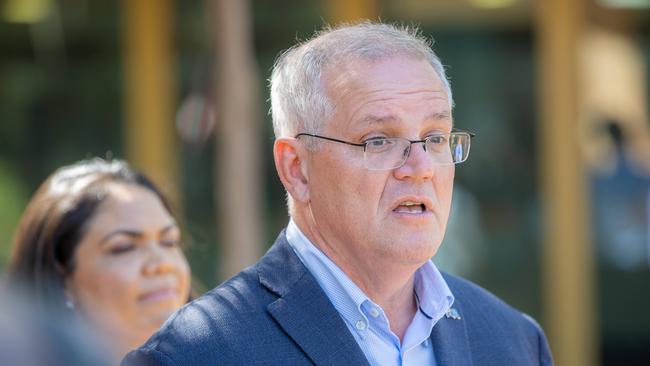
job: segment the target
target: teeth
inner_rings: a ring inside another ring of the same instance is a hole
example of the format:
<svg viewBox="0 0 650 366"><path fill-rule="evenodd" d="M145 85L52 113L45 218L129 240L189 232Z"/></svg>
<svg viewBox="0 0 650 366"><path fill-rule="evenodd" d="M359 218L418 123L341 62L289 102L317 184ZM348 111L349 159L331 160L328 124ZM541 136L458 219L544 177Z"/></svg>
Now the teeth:
<svg viewBox="0 0 650 366"><path fill-rule="evenodd" d="M410 201L406 201L400 204L403 206L412 206L421 205L421 203L417 202Z"/></svg>
<svg viewBox="0 0 650 366"><path fill-rule="evenodd" d="M416 213L420 213L424 212L426 208L424 204L420 202L408 201L404 201L406 202L403 202L397 207L395 211L398 212Z"/></svg>

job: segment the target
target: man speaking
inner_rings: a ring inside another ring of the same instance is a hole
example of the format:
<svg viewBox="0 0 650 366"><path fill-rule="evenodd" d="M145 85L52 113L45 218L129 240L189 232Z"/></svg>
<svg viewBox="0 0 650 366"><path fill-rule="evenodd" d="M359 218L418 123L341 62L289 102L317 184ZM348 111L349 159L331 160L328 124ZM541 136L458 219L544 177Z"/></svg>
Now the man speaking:
<svg viewBox="0 0 650 366"><path fill-rule="evenodd" d="M455 166L468 158L473 134L453 128L452 93L442 64L418 30L367 22L327 29L282 54L277 60L271 78L272 115L276 139L273 151L277 172L287 192L290 221L262 260L178 311L145 345L129 354L123 363L130 365L485 365L552 365L545 334L533 320L472 283L438 271L431 261L444 237L451 204Z"/></svg>

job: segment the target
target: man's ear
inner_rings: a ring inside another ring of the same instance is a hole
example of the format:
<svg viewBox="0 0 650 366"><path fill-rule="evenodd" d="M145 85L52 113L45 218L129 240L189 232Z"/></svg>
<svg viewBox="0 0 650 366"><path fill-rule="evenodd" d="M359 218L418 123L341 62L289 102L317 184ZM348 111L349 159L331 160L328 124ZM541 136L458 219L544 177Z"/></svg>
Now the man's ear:
<svg viewBox="0 0 650 366"><path fill-rule="evenodd" d="M275 165L280 179L286 190L294 200L304 202L309 201L309 181L307 175L307 163L306 159L308 152L304 146L297 139L290 137L276 139L273 150Z"/></svg>

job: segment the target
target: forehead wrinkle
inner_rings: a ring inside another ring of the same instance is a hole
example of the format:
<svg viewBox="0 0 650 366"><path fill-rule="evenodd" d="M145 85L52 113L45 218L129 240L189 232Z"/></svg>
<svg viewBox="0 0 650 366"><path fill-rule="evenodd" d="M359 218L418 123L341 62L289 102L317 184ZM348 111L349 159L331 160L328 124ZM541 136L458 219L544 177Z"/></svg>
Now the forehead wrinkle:
<svg viewBox="0 0 650 366"><path fill-rule="evenodd" d="M436 100L444 100L448 102L448 96L445 90L435 83L428 85L416 85L407 89L403 89L403 85L397 80L389 80L379 85L373 83L369 84L363 79L365 62L359 65L358 59L348 63L338 64L334 68L331 64L325 71L322 77L323 85L330 99L333 114L344 105L360 98L365 100L346 114L346 125L353 130L379 126L383 128L387 125L398 124L404 121L399 114L389 110L369 111L369 115L363 116L358 116L359 112L368 104L375 103L389 102L396 99L395 95L390 95L390 93L407 97L419 97L428 99L430 104ZM445 110L441 112L434 112L427 114L422 118L422 122L432 121L441 122L451 121L451 112ZM371 67L373 62L369 62Z"/></svg>
<svg viewBox="0 0 650 366"><path fill-rule="evenodd" d="M364 117L358 121L359 124L364 125L380 125L389 123L394 122L400 122L401 118L397 115L391 113L383 115L371 114ZM441 121L445 122L451 120L451 114L447 111L442 111L440 112L433 112L425 116L424 121L432 120L437 121Z"/></svg>
<svg viewBox="0 0 650 366"><path fill-rule="evenodd" d="M360 124L369 125L386 124L390 122L398 122L402 120L399 117L393 114L381 115L376 115L372 114L366 116L359 121Z"/></svg>

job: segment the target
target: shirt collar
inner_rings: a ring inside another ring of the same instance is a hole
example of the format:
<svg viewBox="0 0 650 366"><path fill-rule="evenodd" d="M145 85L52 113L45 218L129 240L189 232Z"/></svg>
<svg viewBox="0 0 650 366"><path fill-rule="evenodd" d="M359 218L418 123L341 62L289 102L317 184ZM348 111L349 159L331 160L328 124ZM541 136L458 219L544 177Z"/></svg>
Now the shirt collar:
<svg viewBox="0 0 650 366"><path fill-rule="evenodd" d="M312 274L334 306L344 319L351 324L355 324L359 319L361 313L361 306L368 298L363 292L342 270L307 238L298 227L293 220L290 220L286 233L287 240L299 258Z"/></svg>
<svg viewBox="0 0 650 366"><path fill-rule="evenodd" d="M418 269L415 274L415 289L416 297L418 301L418 305L421 311L430 318L437 320L443 317L452 305L454 301L454 297L442 275L433 262L429 260Z"/></svg>

